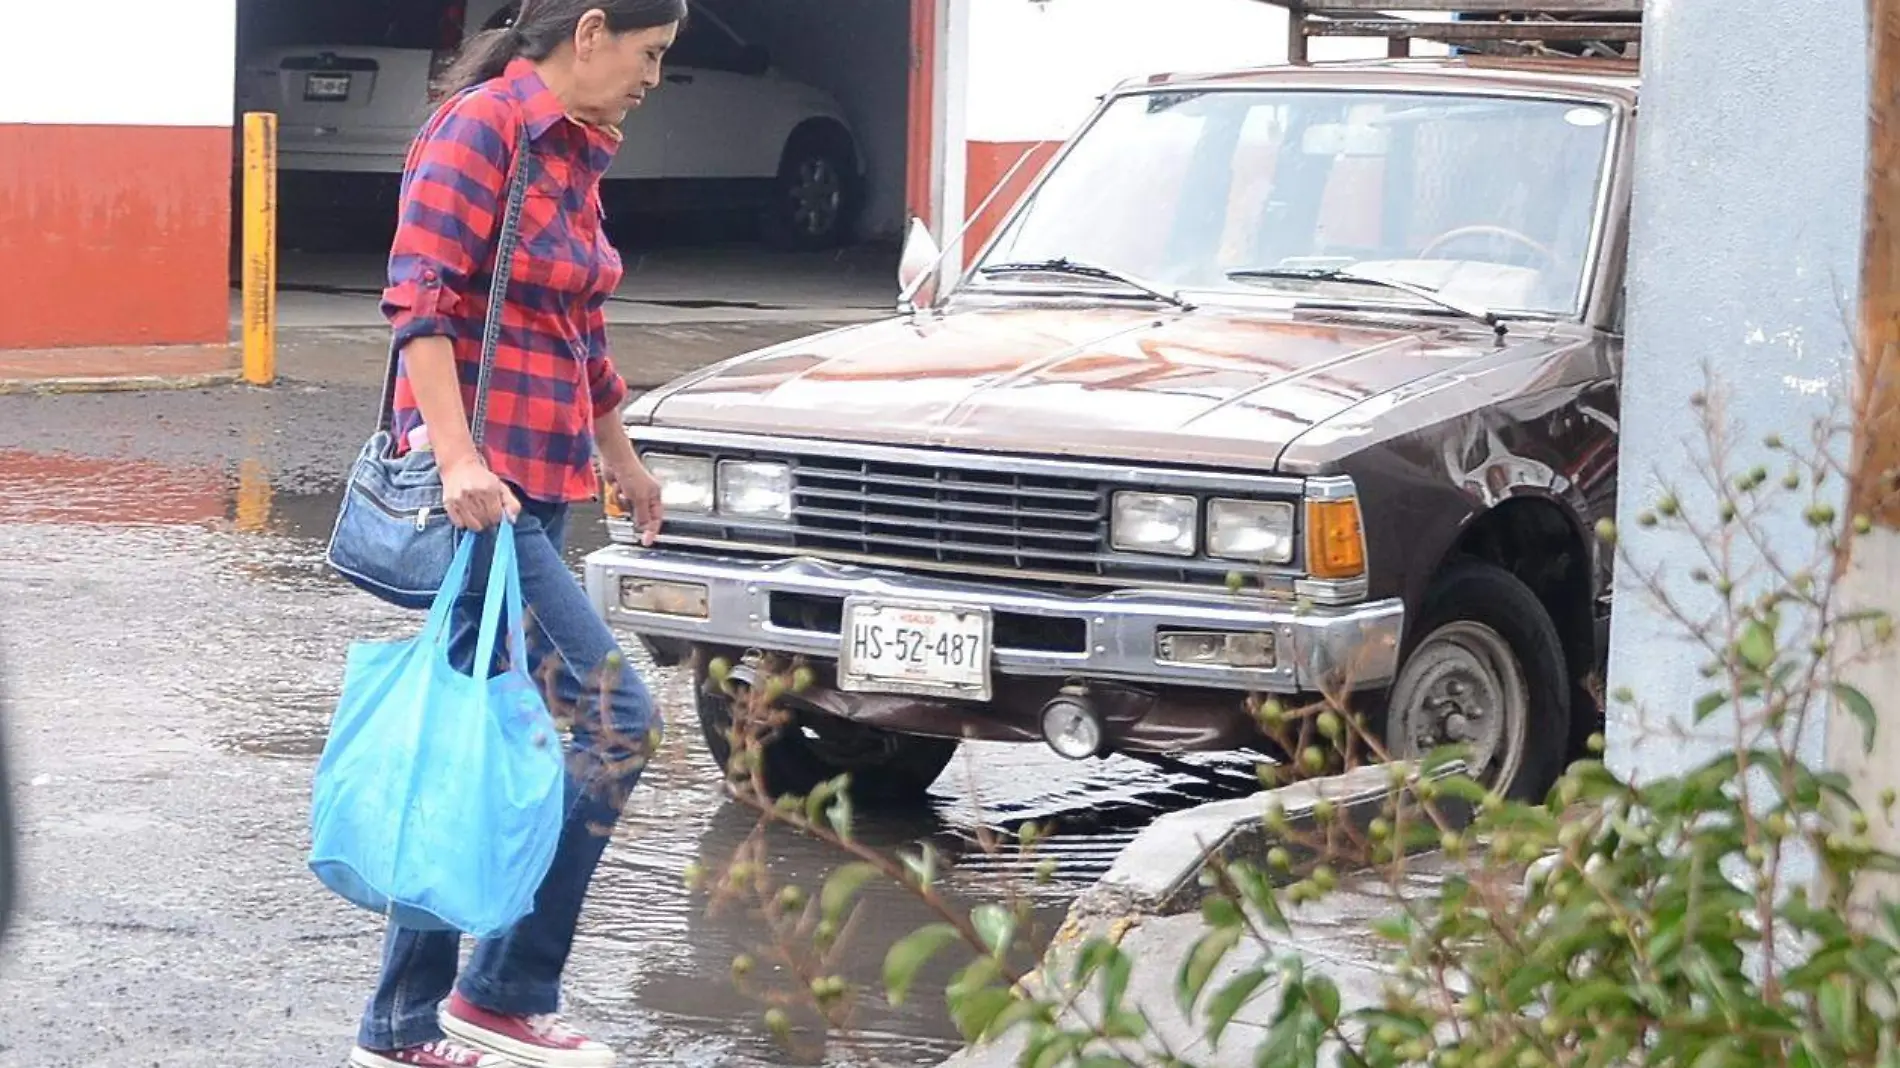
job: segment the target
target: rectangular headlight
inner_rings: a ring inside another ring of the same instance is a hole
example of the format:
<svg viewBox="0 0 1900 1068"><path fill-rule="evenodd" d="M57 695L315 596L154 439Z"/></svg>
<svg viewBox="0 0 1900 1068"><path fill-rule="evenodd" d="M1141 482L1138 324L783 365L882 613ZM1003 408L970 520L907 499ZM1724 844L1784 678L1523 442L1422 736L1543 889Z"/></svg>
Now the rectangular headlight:
<svg viewBox="0 0 1900 1068"><path fill-rule="evenodd" d="M660 453L647 453L641 459L661 486L663 506L668 513L712 514L715 503L715 467L713 459Z"/></svg>
<svg viewBox="0 0 1900 1068"><path fill-rule="evenodd" d="M1295 507L1290 503L1217 499L1210 502L1207 519L1207 550L1209 555L1224 559L1262 563L1283 564L1291 562L1295 552Z"/></svg>
<svg viewBox="0 0 1900 1068"><path fill-rule="evenodd" d="M1192 496L1123 491L1113 496L1111 523L1111 545L1120 551L1192 556L1196 548L1198 501Z"/></svg>
<svg viewBox="0 0 1900 1068"><path fill-rule="evenodd" d="M721 461L718 466L718 511L725 515L785 520L791 516L792 490L790 469L786 464L748 461Z"/></svg>

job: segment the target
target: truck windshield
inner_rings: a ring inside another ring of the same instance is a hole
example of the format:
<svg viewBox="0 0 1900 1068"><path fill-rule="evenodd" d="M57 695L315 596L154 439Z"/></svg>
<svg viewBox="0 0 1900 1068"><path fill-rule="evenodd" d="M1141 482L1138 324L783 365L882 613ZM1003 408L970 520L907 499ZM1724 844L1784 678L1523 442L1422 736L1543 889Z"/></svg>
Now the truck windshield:
<svg viewBox="0 0 1900 1068"><path fill-rule="evenodd" d="M1119 98L1093 123L976 265L977 285L1111 286L1111 282L1028 276L993 268L1063 260L1090 262L1179 291L1282 294L1313 302L1402 304L1445 313L1445 305L1367 279L1390 279L1464 305L1501 313L1560 316L1580 313L1603 189L1613 114L1609 106L1591 102L1400 92L1218 89L1140 93Z"/></svg>

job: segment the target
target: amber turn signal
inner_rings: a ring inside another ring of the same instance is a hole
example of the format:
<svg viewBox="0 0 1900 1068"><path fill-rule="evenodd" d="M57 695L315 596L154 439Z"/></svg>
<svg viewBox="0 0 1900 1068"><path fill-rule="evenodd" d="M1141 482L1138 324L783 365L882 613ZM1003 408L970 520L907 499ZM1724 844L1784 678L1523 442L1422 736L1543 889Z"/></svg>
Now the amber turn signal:
<svg viewBox="0 0 1900 1068"><path fill-rule="evenodd" d="M1360 512L1355 498L1337 500L1307 500L1307 559L1309 573L1315 578L1334 579L1354 578L1364 574L1366 562Z"/></svg>
<svg viewBox="0 0 1900 1068"><path fill-rule="evenodd" d="M612 483L602 477L600 481L600 492L604 513L609 518L619 519L627 517L627 513L621 506Z"/></svg>

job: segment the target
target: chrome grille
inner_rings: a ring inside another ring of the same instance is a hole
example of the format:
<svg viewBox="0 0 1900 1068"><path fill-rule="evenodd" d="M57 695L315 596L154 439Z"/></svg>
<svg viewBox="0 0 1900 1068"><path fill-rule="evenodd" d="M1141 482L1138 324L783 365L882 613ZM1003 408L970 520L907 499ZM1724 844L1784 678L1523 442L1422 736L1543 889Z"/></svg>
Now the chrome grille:
<svg viewBox="0 0 1900 1068"><path fill-rule="evenodd" d="M801 548L841 550L871 555L1040 570L1096 570L1094 559L1108 549L1107 490L1099 484L1053 477L926 467L841 459L798 458L794 470L794 539Z"/></svg>
<svg viewBox="0 0 1900 1068"><path fill-rule="evenodd" d="M1295 479L1180 469L1146 470L1122 465L825 442L801 449L786 439L763 441L739 435L659 429L635 440L639 449L712 458L785 463L792 471L793 506L790 522L676 513L668 516L660 541L677 549L772 556L796 553L848 563L880 564L1081 589L1128 585L1221 585L1237 565L1204 558L1178 558L1114 551L1109 540L1112 495L1121 490L1158 490L1208 496L1297 498L1304 487ZM1252 575L1264 590L1290 594L1295 575L1285 571ZM631 526L619 519L620 537L632 538Z"/></svg>

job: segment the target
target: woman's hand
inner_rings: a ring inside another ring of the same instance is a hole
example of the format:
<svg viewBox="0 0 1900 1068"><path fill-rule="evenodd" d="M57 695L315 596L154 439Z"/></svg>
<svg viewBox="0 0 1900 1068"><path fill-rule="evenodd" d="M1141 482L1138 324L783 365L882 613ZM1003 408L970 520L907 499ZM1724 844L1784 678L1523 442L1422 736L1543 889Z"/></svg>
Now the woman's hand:
<svg viewBox="0 0 1900 1068"><path fill-rule="evenodd" d="M442 470L445 507L454 525L465 530L482 531L499 524L504 514L511 520L519 516L521 508L520 502L506 484L478 458L472 456Z"/></svg>
<svg viewBox="0 0 1900 1068"><path fill-rule="evenodd" d="M662 488L659 482L635 455L604 465L605 475L621 507L632 514L641 533L643 546L652 546L660 532L664 519Z"/></svg>

